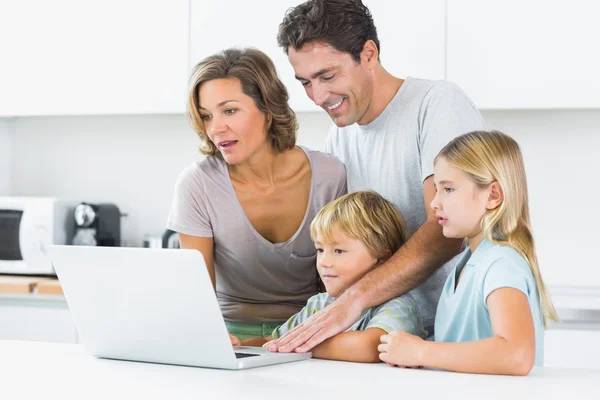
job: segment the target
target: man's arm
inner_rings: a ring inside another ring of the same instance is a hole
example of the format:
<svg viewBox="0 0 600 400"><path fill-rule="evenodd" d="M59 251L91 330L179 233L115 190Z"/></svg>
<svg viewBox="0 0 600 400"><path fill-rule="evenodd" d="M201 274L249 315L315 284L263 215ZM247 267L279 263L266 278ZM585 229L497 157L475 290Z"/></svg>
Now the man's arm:
<svg viewBox="0 0 600 400"><path fill-rule="evenodd" d="M375 363L380 362L378 347L381 336L387 333L380 328L369 328L363 331L358 331L344 332L330 338L319 344L312 349L312 354L314 358L343 361L370 363Z"/></svg>
<svg viewBox="0 0 600 400"><path fill-rule="evenodd" d="M446 262L459 253L462 243L460 239L449 239L444 237L440 226L430 205L435 195L433 177L429 176L423 183L424 198L427 220L389 260L369 273L326 308L267 346L272 351L288 352L292 351L305 352L327 339L347 329L358 319L362 311L408 292L418 286Z"/></svg>

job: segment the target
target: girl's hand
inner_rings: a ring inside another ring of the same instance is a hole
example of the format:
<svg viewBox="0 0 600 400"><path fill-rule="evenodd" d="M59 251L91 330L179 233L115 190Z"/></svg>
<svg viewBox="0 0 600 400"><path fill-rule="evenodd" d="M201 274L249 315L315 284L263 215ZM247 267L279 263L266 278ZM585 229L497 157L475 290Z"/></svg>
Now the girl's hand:
<svg viewBox="0 0 600 400"><path fill-rule="evenodd" d="M415 368L422 368L423 350L426 343L422 338L405 332L400 330L396 330L387 335L380 336L381 344L377 347L380 353L379 358L388 365Z"/></svg>

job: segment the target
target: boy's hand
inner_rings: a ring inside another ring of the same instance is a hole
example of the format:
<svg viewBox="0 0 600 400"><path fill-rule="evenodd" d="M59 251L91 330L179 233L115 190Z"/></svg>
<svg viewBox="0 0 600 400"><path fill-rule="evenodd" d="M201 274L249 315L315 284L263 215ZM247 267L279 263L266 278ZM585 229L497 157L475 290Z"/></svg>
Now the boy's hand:
<svg viewBox="0 0 600 400"><path fill-rule="evenodd" d="M421 368L423 364L423 353L426 343L423 339L419 337L400 330L396 330L387 335L382 335L380 339L381 343L378 347L380 359L389 365L414 368Z"/></svg>
<svg viewBox="0 0 600 400"><path fill-rule="evenodd" d="M232 346L241 346L241 341L235 336L229 333L229 335L231 342Z"/></svg>

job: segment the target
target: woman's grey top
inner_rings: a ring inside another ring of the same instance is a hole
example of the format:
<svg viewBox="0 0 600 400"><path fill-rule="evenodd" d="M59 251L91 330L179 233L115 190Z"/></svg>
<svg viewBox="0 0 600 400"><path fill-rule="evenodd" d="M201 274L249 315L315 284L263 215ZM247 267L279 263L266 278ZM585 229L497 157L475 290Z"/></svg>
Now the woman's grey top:
<svg viewBox="0 0 600 400"><path fill-rule="evenodd" d="M242 322L261 321L283 321L302 309L310 297L318 292L318 276L316 268L316 249L310 237L310 224L320 209L328 203L347 193L346 171L344 166L335 156L303 148L308 158L311 169L311 186L308 204L302 223L294 235L284 243L271 243L258 233L247 217L238 199L230 178L226 162L212 155L186 168L177 180L174 197L167 223L167 228L177 232L196 237L212 237L214 241L214 262L216 277L216 294L225 320Z"/></svg>

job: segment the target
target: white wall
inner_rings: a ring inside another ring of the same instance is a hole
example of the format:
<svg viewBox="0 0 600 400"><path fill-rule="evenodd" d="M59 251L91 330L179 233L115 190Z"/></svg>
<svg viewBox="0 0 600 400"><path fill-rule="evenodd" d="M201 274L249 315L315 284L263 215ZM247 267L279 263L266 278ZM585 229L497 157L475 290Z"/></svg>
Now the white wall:
<svg viewBox="0 0 600 400"><path fill-rule="evenodd" d="M11 187L10 180L11 158L11 137L10 137L13 127L12 120L5 119L7 120L0 119L0 196L9 195Z"/></svg>
<svg viewBox="0 0 600 400"><path fill-rule="evenodd" d="M144 234L160 235L163 230L173 191L173 183L182 168L200 158L197 148L198 141L183 116L164 116L47 117L17 119L14 123L14 134L10 135L12 150L10 195L54 196L89 201L113 201L129 216L124 223L123 235L128 245L140 245ZM489 111L484 113L489 128L501 129L515 137L522 146L528 172L532 217L540 258L546 281L551 285L600 286L600 270L596 256L596 217L595 196L598 192L595 173L600 171L600 157L596 156L600 143L600 110L582 111ZM324 113L300 113L299 144L322 150L330 121Z"/></svg>
<svg viewBox="0 0 600 400"><path fill-rule="evenodd" d="M18 118L14 124L15 133L10 136L12 147L11 178L12 182L10 194L28 196L54 196L78 201L101 202L114 202L128 217L123 219L123 235L126 245L141 246L144 234L159 235L163 232L173 193L174 182L182 169L202 157L197 150L199 140L182 115L158 115L154 116L105 116ZM314 148L322 148L329 124L329 119L326 115L314 113L302 118L302 127L299 134L299 143Z"/></svg>

